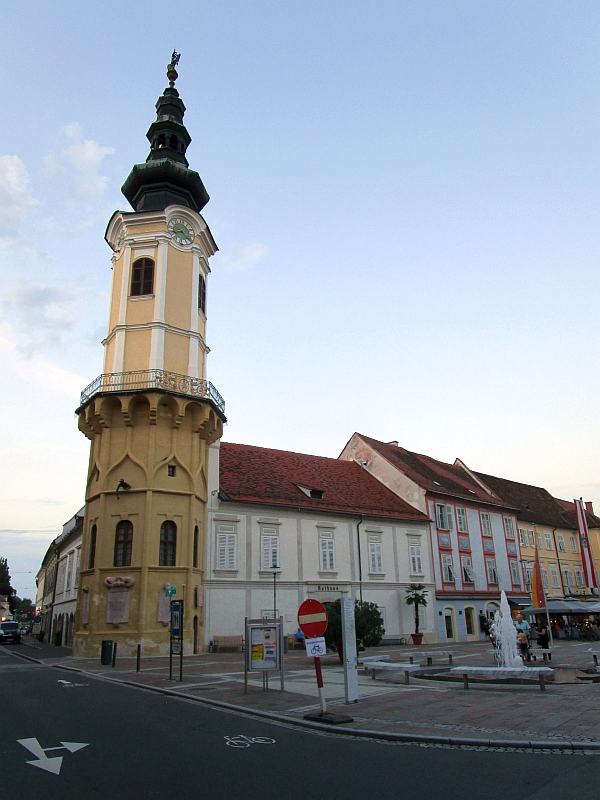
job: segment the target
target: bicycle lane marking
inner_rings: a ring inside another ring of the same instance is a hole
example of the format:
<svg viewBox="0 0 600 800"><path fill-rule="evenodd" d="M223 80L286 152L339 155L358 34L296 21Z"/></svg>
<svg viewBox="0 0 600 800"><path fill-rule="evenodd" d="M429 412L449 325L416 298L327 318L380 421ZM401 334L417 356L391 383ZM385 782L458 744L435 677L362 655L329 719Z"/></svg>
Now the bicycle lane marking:
<svg viewBox="0 0 600 800"><path fill-rule="evenodd" d="M234 736L224 736L225 744L237 748L246 748L251 746L251 744L275 744L275 740L268 737L249 737L242 735L238 735Z"/></svg>

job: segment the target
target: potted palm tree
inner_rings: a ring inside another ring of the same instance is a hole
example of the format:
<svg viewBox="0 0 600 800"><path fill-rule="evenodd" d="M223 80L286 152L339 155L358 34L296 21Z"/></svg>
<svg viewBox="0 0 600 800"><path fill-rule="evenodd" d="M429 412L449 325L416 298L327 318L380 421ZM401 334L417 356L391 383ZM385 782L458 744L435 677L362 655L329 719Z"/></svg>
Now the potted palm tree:
<svg viewBox="0 0 600 800"><path fill-rule="evenodd" d="M419 630L419 625L420 621L419 614L419 606L425 607L428 603L427 598L428 591L423 584L416 584L412 583L406 590L406 604L414 606L414 612L415 630L411 637L414 645L420 645L422 641L423 635Z"/></svg>

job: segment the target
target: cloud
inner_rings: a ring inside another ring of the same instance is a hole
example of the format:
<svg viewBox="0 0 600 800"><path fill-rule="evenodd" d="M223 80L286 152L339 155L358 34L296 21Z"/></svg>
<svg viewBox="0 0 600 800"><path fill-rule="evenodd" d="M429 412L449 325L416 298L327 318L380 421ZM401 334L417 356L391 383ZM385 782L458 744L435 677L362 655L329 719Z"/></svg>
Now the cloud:
<svg viewBox="0 0 600 800"><path fill-rule="evenodd" d="M49 345L54 346L61 344L65 334L73 328L73 321L76 317L75 306L79 299L79 292L75 287L67 285L59 287L53 287L34 282L18 281L11 285L4 295L2 302L3 318L9 322L17 334L18 343L16 347L19 351L30 356L33 352Z"/></svg>
<svg viewBox="0 0 600 800"><path fill-rule="evenodd" d="M268 248L260 242L252 242L220 253L218 264L219 268L225 271L240 271L251 267L269 253Z"/></svg>
<svg viewBox="0 0 600 800"><path fill-rule="evenodd" d="M25 216L38 208L39 202L28 193L29 175L21 159L17 156L3 155L0 159L0 240L5 244L18 238L17 229Z"/></svg>
<svg viewBox="0 0 600 800"><path fill-rule="evenodd" d="M84 139L81 128L76 122L63 127L61 133L66 140L66 145L59 153L53 152L46 155L39 173L40 178L58 180L63 179L66 183L66 192L71 201L92 205L100 200L107 187L109 178L100 174L104 157L115 152L115 148L102 146L92 139Z"/></svg>

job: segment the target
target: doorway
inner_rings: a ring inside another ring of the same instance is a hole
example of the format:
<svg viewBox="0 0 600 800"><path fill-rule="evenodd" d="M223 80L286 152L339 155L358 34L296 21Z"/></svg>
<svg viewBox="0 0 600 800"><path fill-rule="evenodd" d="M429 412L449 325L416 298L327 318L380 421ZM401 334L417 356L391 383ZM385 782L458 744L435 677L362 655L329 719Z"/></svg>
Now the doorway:
<svg viewBox="0 0 600 800"><path fill-rule="evenodd" d="M193 654L198 654L198 636L199 630L198 617L199 616L195 615L193 621Z"/></svg>
<svg viewBox="0 0 600 800"><path fill-rule="evenodd" d="M454 609L450 607L446 607L443 614L444 618L444 622L446 637L447 641L455 641Z"/></svg>

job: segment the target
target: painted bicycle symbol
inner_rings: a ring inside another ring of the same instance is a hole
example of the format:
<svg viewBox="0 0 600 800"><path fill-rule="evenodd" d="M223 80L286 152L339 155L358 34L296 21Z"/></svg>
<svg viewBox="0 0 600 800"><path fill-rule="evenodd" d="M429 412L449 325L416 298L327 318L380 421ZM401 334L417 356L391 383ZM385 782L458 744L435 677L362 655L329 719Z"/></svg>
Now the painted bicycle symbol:
<svg viewBox="0 0 600 800"><path fill-rule="evenodd" d="M311 654L315 655L316 654L321 654L322 650L320 646L321 645L315 644L311 647Z"/></svg>
<svg viewBox="0 0 600 800"><path fill-rule="evenodd" d="M253 744L274 744L276 740L266 737L249 737L241 735L239 736L225 736L226 745L238 748L246 748Z"/></svg>

